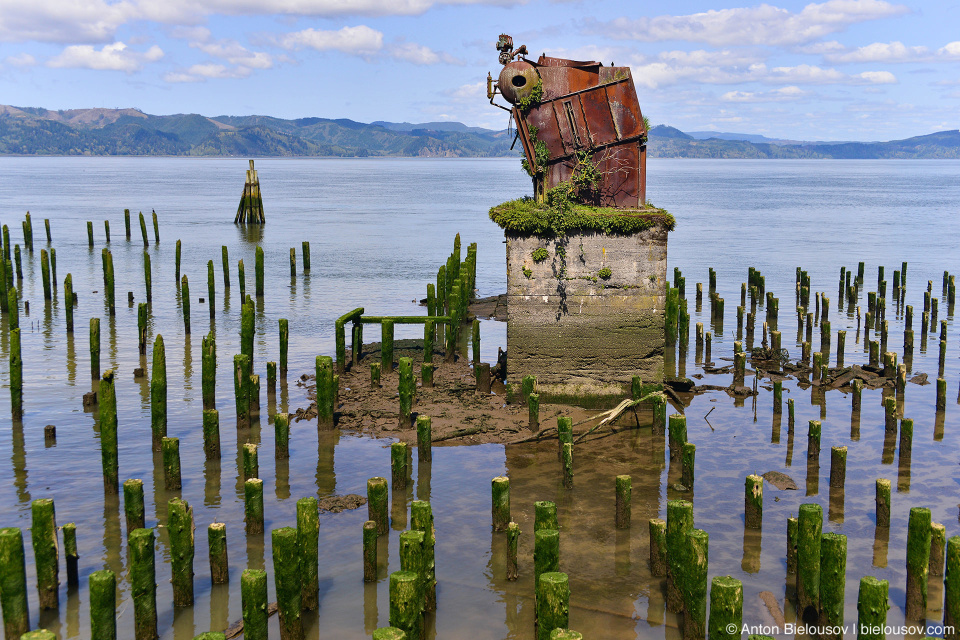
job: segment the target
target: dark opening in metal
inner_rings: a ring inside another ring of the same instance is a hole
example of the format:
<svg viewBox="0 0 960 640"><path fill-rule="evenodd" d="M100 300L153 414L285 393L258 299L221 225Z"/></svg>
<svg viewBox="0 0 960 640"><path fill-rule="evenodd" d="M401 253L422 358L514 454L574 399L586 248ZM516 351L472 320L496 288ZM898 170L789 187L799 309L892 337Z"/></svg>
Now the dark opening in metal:
<svg viewBox="0 0 960 640"><path fill-rule="evenodd" d="M527 78L522 75L515 75L512 79L513 86L518 87L524 87L527 82Z"/></svg>

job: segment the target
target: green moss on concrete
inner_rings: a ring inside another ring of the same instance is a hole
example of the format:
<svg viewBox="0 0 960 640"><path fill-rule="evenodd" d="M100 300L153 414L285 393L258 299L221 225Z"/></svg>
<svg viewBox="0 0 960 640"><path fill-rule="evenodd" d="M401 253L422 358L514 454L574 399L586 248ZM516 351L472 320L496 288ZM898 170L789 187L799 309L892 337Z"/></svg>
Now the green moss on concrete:
<svg viewBox="0 0 960 640"><path fill-rule="evenodd" d="M548 193L547 203L539 203L528 197L505 202L490 209L489 218L506 231L543 236L563 235L578 232L595 232L610 235L630 235L659 226L669 231L675 227L675 218L664 210L652 207L641 210L623 210L606 207L596 207L565 201L552 203Z"/></svg>

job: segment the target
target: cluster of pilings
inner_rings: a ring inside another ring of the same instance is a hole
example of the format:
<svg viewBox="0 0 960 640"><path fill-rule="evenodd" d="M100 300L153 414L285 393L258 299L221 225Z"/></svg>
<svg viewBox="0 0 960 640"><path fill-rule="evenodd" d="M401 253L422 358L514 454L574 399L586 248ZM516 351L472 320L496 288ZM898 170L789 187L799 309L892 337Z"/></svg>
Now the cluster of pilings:
<svg viewBox="0 0 960 640"><path fill-rule="evenodd" d="M235 224L265 224L265 219L258 175L254 167L254 160L250 159L249 168L246 173L246 178L241 198L235 218Z"/></svg>

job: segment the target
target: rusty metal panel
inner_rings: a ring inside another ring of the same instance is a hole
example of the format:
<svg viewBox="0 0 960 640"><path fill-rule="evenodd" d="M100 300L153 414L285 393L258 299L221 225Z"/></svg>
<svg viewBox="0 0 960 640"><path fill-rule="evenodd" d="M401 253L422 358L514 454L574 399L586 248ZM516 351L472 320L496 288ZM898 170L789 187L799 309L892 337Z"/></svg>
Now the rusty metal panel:
<svg viewBox="0 0 960 640"><path fill-rule="evenodd" d="M562 96L599 86L599 75L596 67L581 68L571 67L537 67L541 79L543 88L543 96L542 100L546 101Z"/></svg>
<svg viewBox="0 0 960 640"><path fill-rule="evenodd" d="M614 123L609 102L607 96L606 88L601 86L579 94L581 105L586 116L585 120L588 127L592 146L597 146L609 144L618 140L618 130Z"/></svg>
<svg viewBox="0 0 960 640"><path fill-rule="evenodd" d="M637 208L639 204L639 173L637 169L639 162L639 145L635 142L609 147L597 153L594 158L598 168L605 176L600 191L600 206L623 208Z"/></svg>
<svg viewBox="0 0 960 640"><path fill-rule="evenodd" d="M606 93L610 111L620 139L626 139L642 135L646 133L643 129L642 115L637 100L635 91L630 79L611 84L605 85Z"/></svg>
<svg viewBox="0 0 960 640"><path fill-rule="evenodd" d="M554 159L566 155L562 138L551 103L542 103L537 107L533 108L526 116L526 121L528 125L536 126L538 130L536 137L546 145L549 159Z"/></svg>

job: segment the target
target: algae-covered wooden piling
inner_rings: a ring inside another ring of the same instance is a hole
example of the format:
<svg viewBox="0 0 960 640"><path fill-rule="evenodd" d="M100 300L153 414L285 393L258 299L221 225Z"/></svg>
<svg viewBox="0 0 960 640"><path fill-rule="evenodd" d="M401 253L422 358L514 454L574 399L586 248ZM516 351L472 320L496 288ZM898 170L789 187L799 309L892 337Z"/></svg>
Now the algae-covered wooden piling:
<svg viewBox="0 0 960 640"><path fill-rule="evenodd" d="M707 637L711 640L740 640L743 623L743 585L740 581L730 576L716 576L711 580L710 597L710 611L708 631Z"/></svg>
<svg viewBox="0 0 960 640"><path fill-rule="evenodd" d="M570 490L573 486L574 471L573 466L573 444L568 442L563 444L561 461L563 482L563 486Z"/></svg>
<svg viewBox="0 0 960 640"><path fill-rule="evenodd" d="M202 339L201 360L201 370L202 404L204 410L216 409L216 342L213 330Z"/></svg>
<svg viewBox="0 0 960 640"><path fill-rule="evenodd" d="M432 462L432 422L430 416L418 415L416 422L417 440L418 462L428 462Z"/></svg>
<svg viewBox="0 0 960 640"><path fill-rule="evenodd" d="M929 571L929 562L931 539L931 512L928 508L914 507L910 511L907 536L906 563L907 570L906 589L906 620L918 620L924 617L927 609L927 583Z"/></svg>
<svg viewBox="0 0 960 640"><path fill-rule="evenodd" d="M391 626L402 630L406 635L407 640L422 640L422 619L421 604L419 596L419 575L409 571L397 571L390 574L389 583L390 604L389 609L389 621Z"/></svg>
<svg viewBox="0 0 960 640"><path fill-rule="evenodd" d="M188 277L185 273L181 279L181 302L185 331L186 334L191 334L191 329L190 296L189 291Z"/></svg>
<svg viewBox="0 0 960 640"><path fill-rule="evenodd" d="M179 281L181 274L181 249L182 247L180 239L177 239L175 249L175 281Z"/></svg>
<svg viewBox="0 0 960 640"><path fill-rule="evenodd" d="M400 357L398 363L398 385L399 407L398 423L401 429L408 429L411 425L411 416L416 386L416 384L413 374L412 359L408 357Z"/></svg>
<svg viewBox="0 0 960 640"><path fill-rule="evenodd" d="M835 533L829 532L821 535L821 563L819 593L820 610L819 615L819 625L832 631L819 634L821 638L839 640L844 634L839 630L843 627L844 617L844 597L846 570L847 536Z"/></svg>
<svg viewBox="0 0 960 640"><path fill-rule="evenodd" d="M241 576L241 589L243 632L244 640L268 640L268 583L267 574L264 570L246 569Z"/></svg>
<svg viewBox="0 0 960 640"><path fill-rule="evenodd" d="M707 574L708 568L708 535L705 531L694 529L686 533L682 556L683 567L681 589L684 613L682 633L683 638L689 640L704 638L706 629Z"/></svg>
<svg viewBox="0 0 960 640"><path fill-rule="evenodd" d="M666 576L667 569L666 521L660 519L650 519L648 524L650 544L649 553L649 563L651 574L656 577Z"/></svg>
<svg viewBox="0 0 960 640"><path fill-rule="evenodd" d="M226 524L215 522L208 525L207 537L208 539L208 553L211 576L211 580L213 584L227 584L229 577L229 568Z"/></svg>
<svg viewBox="0 0 960 640"><path fill-rule="evenodd" d="M884 628L886 624L887 617L889 584L887 580L882 580L872 576L866 576L860 579L858 598L858 618L857 622L858 640L884 640L886 636Z"/></svg>
<svg viewBox="0 0 960 640"><path fill-rule="evenodd" d="M290 457L289 452L289 414L278 412L274 417L275 443L275 459L286 459Z"/></svg>
<svg viewBox="0 0 960 640"><path fill-rule="evenodd" d="M240 298L242 304L246 298L246 290L245 269L243 259L239 259L237 267L238 275L238 284L240 292Z"/></svg>
<svg viewBox="0 0 960 640"><path fill-rule="evenodd" d="M10 328L9 335L10 344L9 350L10 384L11 408L11 414L14 419L20 419L23 415L23 371L21 341L21 331L19 327ZM11 318L15 315L11 313ZM15 297L15 292L12 297Z"/></svg>
<svg viewBox="0 0 960 640"><path fill-rule="evenodd" d="M173 602L176 607L192 606L194 598L194 587L193 583L195 550L193 509L188 503L179 498L174 498L169 501L167 526L170 538L171 568L173 591Z"/></svg>
<svg viewBox="0 0 960 640"><path fill-rule="evenodd" d="M288 319L282 318L279 321L279 338L280 344L279 367L281 379L285 379L287 374L289 335L289 324Z"/></svg>
<svg viewBox="0 0 960 640"><path fill-rule="evenodd" d="M836 489L843 489L845 484L847 452L847 446L842 447L831 447L830 487Z"/></svg>
<svg viewBox="0 0 960 640"><path fill-rule="evenodd" d="M129 242L131 239L131 232L130 213L130 209L124 209L124 217L125 239ZM48 240L49 242L49 235Z"/></svg>
<svg viewBox="0 0 960 640"><path fill-rule="evenodd" d="M149 244L146 224L144 216L141 211L139 214L139 220L142 238L144 246L146 248Z"/></svg>
<svg viewBox="0 0 960 640"><path fill-rule="evenodd" d="M319 599L319 520L318 503L316 497L304 497L297 501L296 507L298 560L300 568L299 573L302 582L301 591L301 605L304 610L313 610L318 607Z"/></svg>
<svg viewBox="0 0 960 640"><path fill-rule="evenodd" d="M667 610L673 612L682 612L683 601L682 594L682 577L684 569L683 560L683 550L686 543L686 534L693 530L693 505L689 501L681 500L672 500L667 503L666 543L667 549Z"/></svg>
<svg viewBox="0 0 960 640"><path fill-rule="evenodd" d="M202 416L202 426L205 458L208 460L220 460L219 412L215 409L204 409Z"/></svg>
<svg viewBox="0 0 960 640"><path fill-rule="evenodd" d="M0 529L0 604L2 608L5 638L17 638L29 631L30 621L28 610L28 602L25 558L22 533L19 528L10 527Z"/></svg>
<svg viewBox="0 0 960 640"><path fill-rule="evenodd" d="M819 504L800 504L799 510L797 540L797 606L798 618L806 616L808 609L812 607L813 612L819 611L820 604L821 538L823 520L822 509Z"/></svg>
<svg viewBox="0 0 960 640"><path fill-rule="evenodd" d="M555 502L547 501L538 501L534 503L535 509L535 523L534 527L535 531L543 529L559 529L557 510L557 506Z"/></svg>
<svg viewBox="0 0 960 640"><path fill-rule="evenodd" d="M215 311L216 305L214 304L215 296L215 278L214 265L212 260L209 260L207 264L207 286L208 290L207 294L208 310L211 318L215 316Z"/></svg>
<svg viewBox="0 0 960 640"><path fill-rule="evenodd" d="M133 530L145 528L145 512L143 490L143 482L139 479L129 479L124 481L123 485L124 507L125 519L128 537Z"/></svg>
<svg viewBox="0 0 960 640"><path fill-rule="evenodd" d="M113 370L106 370L99 383L97 395L100 414L100 429L101 455L105 490L110 493L117 493L119 489L118 462L117 409Z"/></svg>
<svg viewBox="0 0 960 640"><path fill-rule="evenodd" d="M318 421L318 429L332 429L334 425L334 403L335 399L333 359L329 356L317 356L315 360L316 394Z"/></svg>
<svg viewBox="0 0 960 640"><path fill-rule="evenodd" d="M52 292L50 270L49 257L47 251L42 248L40 253L41 259L41 268L43 291L43 296L46 301L52 299Z"/></svg>
<svg viewBox="0 0 960 640"><path fill-rule="evenodd" d="M681 484L690 490L693 490L695 474L695 461L696 447L694 443L687 442L683 444L681 451Z"/></svg>
<svg viewBox="0 0 960 640"><path fill-rule="evenodd" d="M556 629L565 629L569 624L569 599L570 595L568 575L555 570L540 575L536 588L536 616L537 640L550 640L552 631Z"/></svg>
<svg viewBox="0 0 960 640"><path fill-rule="evenodd" d="M746 476L744 497L745 501L745 527L751 529L762 529L763 501L763 477L752 474Z"/></svg>
<svg viewBox="0 0 960 640"><path fill-rule="evenodd" d="M492 479L491 483L492 503L492 521L494 531L505 531L511 521L510 506L510 482L508 477L504 476L499 476Z"/></svg>
<svg viewBox="0 0 960 640"><path fill-rule="evenodd" d="M384 320L381 324L381 365L384 372L388 373L392 371L394 359L394 324L392 320Z"/></svg>
<svg viewBox="0 0 960 640"><path fill-rule="evenodd" d="M155 339L153 350L153 356L150 389L151 407L151 426L154 451L160 450L161 443L167 432L167 387L165 345L162 335L158 334Z"/></svg>
<svg viewBox="0 0 960 640"><path fill-rule="evenodd" d="M179 448L179 438L163 437L161 441L162 461L164 473L164 485L167 490L178 490L182 487Z"/></svg>
<svg viewBox="0 0 960 640"><path fill-rule="evenodd" d="M237 428L246 428L250 426L250 400L249 395L250 361L249 357L244 354L236 354L234 357L234 382L235 400L237 423Z"/></svg>
<svg viewBox="0 0 960 640"><path fill-rule="evenodd" d="M407 447L406 443L400 442L391 443L390 453L391 457L392 489L397 490L401 490L406 488L408 471L407 460Z"/></svg>
<svg viewBox="0 0 960 640"><path fill-rule="evenodd" d="M955 640L960 634L960 596L960 536L955 535L947 540L946 549L946 567L944 593L944 625L953 628L953 633L948 633L943 637Z"/></svg>
<svg viewBox="0 0 960 640"><path fill-rule="evenodd" d="M540 577L545 573L559 571L560 544L559 531L555 529L541 529L534 532L534 578L535 590L539 583Z"/></svg>
<svg viewBox="0 0 960 640"><path fill-rule="evenodd" d="M94 248L94 239L93 224L91 220L86 222L87 227L87 231L88 245L90 248Z"/></svg>
<svg viewBox="0 0 960 640"><path fill-rule="evenodd" d="M100 318L90 318L90 325L89 340L90 360L91 378L96 379L100 377Z"/></svg>
<svg viewBox="0 0 960 640"><path fill-rule="evenodd" d="M142 528L133 531L129 536L131 595L134 607L135 640L155 640L157 636L157 617L154 530Z"/></svg>
<svg viewBox="0 0 960 640"><path fill-rule="evenodd" d="M263 533L264 523L263 494L263 481L258 478L247 478L244 483L245 525L246 534L256 534Z"/></svg>
<svg viewBox="0 0 960 640"><path fill-rule="evenodd" d="M144 278L145 290L145 296L148 303L152 301L152 273L151 258L148 252L144 252L143 257Z"/></svg>
<svg viewBox="0 0 960 640"><path fill-rule="evenodd" d="M939 579L943 578L946 546L946 529L944 525L940 523L931 523L931 544L929 558L929 576Z"/></svg>
<svg viewBox="0 0 960 640"><path fill-rule="evenodd" d="M389 530L388 505L388 488L386 479L381 477L374 477L367 480L368 519L376 523L378 535L386 534Z"/></svg>
<svg viewBox="0 0 960 640"><path fill-rule="evenodd" d="M419 611L420 623L422 627L426 599L425 589L426 583L424 549L424 533L417 530L409 530L401 533L399 537L399 544L400 566L401 570L414 573L418 576L417 585L417 598L419 602Z"/></svg>
<svg viewBox="0 0 960 640"><path fill-rule="evenodd" d="M76 534L76 524L71 522L63 525L62 529L64 542L64 554L66 562L67 584L69 588L75 588L79 583L79 557Z"/></svg>
<svg viewBox="0 0 960 640"><path fill-rule="evenodd" d="M309 241L302 241L302 251L303 269L303 273L306 274L311 271L311 262L310 245Z"/></svg>
<svg viewBox="0 0 960 640"><path fill-rule="evenodd" d="M57 609L59 604L59 550L54 501L48 498L32 500L31 507L32 522L31 535L37 578L38 601L40 609Z"/></svg>
<svg viewBox="0 0 960 640"><path fill-rule="evenodd" d="M518 565L518 546L520 533L521 533L519 525L515 522L510 522L507 527L507 559L506 578L512 581L517 580L519 576Z"/></svg>
<svg viewBox="0 0 960 640"><path fill-rule="evenodd" d="M535 433L539 431L540 420L539 417L539 411L540 407L539 394L535 393L530 393L527 398L528 416L528 428Z"/></svg>
<svg viewBox="0 0 960 640"><path fill-rule="evenodd" d="M304 636L302 620L302 582L297 533L297 529L290 526L272 530L274 579L280 623L280 640L302 640Z"/></svg>
<svg viewBox="0 0 960 640"><path fill-rule="evenodd" d="M668 427L669 433L669 446L671 459L680 459L683 445L687 442L686 417L682 414L673 414L669 416L669 423Z"/></svg>
<svg viewBox="0 0 960 640"><path fill-rule="evenodd" d="M152 211L152 217L154 233L155 243L160 243L158 217L155 211Z"/></svg>
<svg viewBox="0 0 960 640"><path fill-rule="evenodd" d="M258 449L258 444L247 442L242 445L241 450L241 457L243 476L244 479L255 478L259 478Z"/></svg>
<svg viewBox="0 0 960 640"><path fill-rule="evenodd" d="M375 582L377 578L377 538L378 538L376 522L369 520L363 523L362 529L363 551L363 578L365 582Z"/></svg>
<svg viewBox="0 0 960 640"><path fill-rule="evenodd" d="M255 293L256 297L261 298L264 296L265 285L264 280L264 252L262 246L258 245L255 250Z"/></svg>
<svg viewBox="0 0 960 640"><path fill-rule="evenodd" d="M117 636L116 631L116 595L117 585L115 573L109 570L98 570L89 575L90 616L91 638L98 640L115 640Z"/></svg>

